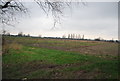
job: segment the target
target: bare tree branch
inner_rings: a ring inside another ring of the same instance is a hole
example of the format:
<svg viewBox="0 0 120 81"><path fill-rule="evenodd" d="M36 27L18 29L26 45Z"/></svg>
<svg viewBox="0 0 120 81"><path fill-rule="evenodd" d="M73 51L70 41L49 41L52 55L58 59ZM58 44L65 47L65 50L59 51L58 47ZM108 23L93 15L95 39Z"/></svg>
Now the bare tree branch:
<svg viewBox="0 0 120 81"><path fill-rule="evenodd" d="M27 13L28 11L28 10L23 3L18 0L0 0L0 23L3 23L9 25L7 24L11 24L12 21L16 21L16 17L15 16L16 14ZM53 17L54 21L54 28L56 24L56 23L60 23L60 20L63 15L63 11L65 7L66 6L70 7L71 6L71 2L64 2L61 0L55 0L57 1L53 0L41 0L43 1L39 0L34 0L34 2L38 4L38 6L47 14L45 15L49 15L51 13Z"/></svg>
<svg viewBox="0 0 120 81"><path fill-rule="evenodd" d="M19 15L17 14L27 13L28 11L28 9L24 6L23 5L20 1L19 3L19 0L15 1L16 0L0 0L0 24L9 25L10 26L14 26L13 21L15 23L18 19L17 20L16 14Z"/></svg>

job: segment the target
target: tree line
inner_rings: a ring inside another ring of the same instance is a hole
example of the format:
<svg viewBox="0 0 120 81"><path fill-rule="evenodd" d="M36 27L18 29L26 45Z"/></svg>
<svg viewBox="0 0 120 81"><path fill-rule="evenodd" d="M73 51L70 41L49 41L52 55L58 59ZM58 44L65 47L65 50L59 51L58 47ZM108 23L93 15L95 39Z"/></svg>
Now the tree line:
<svg viewBox="0 0 120 81"><path fill-rule="evenodd" d="M41 38L54 39L66 39L79 40L84 40L95 41L99 41L112 42L120 42L119 40L113 40L113 38L110 40L106 40L100 37L96 38L92 40L93 39L85 39L85 35L83 34L84 35L76 34L72 34L64 35L61 37L42 37L42 35L40 33L37 37L36 35L36 38ZM24 34L23 32L19 32L17 35L13 35L8 32L4 30L2 33L3 36L11 36L24 37L33 37L35 36L30 36L30 34Z"/></svg>
<svg viewBox="0 0 120 81"><path fill-rule="evenodd" d="M84 39L84 35L81 36L80 34L68 34L67 36L65 35L62 36L62 38L75 39Z"/></svg>

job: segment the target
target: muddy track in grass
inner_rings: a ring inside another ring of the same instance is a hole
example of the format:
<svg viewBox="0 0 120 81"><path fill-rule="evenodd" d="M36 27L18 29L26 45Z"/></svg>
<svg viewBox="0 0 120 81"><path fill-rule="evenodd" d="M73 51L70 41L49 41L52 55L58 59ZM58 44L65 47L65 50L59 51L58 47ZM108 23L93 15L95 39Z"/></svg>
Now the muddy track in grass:
<svg viewBox="0 0 120 81"><path fill-rule="evenodd" d="M41 60L39 61L35 61L27 62L23 64L19 64L19 66L20 68L16 71L21 72L22 75L27 77L28 76L34 72L36 72L40 70L43 71L45 71L51 74L49 75L51 79L52 78L56 79L61 78L61 79L64 78L69 78L67 77L72 78L81 78L90 77L85 75L87 75L87 71L83 70L78 70L78 71L73 69L72 71L63 71L67 68L71 68L78 67L85 65L90 64L89 62L83 63L85 64L81 63L76 63L64 64L60 65L52 64L49 63L49 64ZM4 67L4 72L3 76L8 73L6 69L9 68L15 67L18 65L3 65ZM74 77L69 77L72 76ZM8 72L10 73L12 72ZM7 74L9 75L11 74ZM74 76L75 75L77 76Z"/></svg>
<svg viewBox="0 0 120 81"><path fill-rule="evenodd" d="M38 77L33 78L36 79L41 79L39 78L43 79L41 78L47 79L45 78L52 79L93 79L98 76L102 74L105 74L103 73L98 69L93 69L92 71L88 71L79 69L76 70L76 69L69 70L69 68L79 67L82 66L87 65L92 63L86 62L84 64L82 63L74 63L59 65L52 64L48 64L44 63L45 62L41 60L39 61L35 61L27 62L18 66L22 67L17 70L17 71L22 73L18 75L18 77L22 75L22 77L26 77L30 75L32 75L32 73L36 72L41 70L43 73L46 72L49 74L47 75L43 75L45 76L41 77L42 74L36 76L40 76ZM3 75L4 77L8 75L4 75L4 74L8 74L9 76L11 72L7 73L9 72L6 71L5 70L10 67L12 68L13 67L17 67L15 66L11 66L4 65L5 68L7 66L7 68L5 69L4 67L4 70L6 73L3 74ZM15 75L11 77L15 77L14 76L16 77L17 76Z"/></svg>
<svg viewBox="0 0 120 81"><path fill-rule="evenodd" d="M50 64L45 64L44 61L31 61L33 62L29 62L23 65L22 72L24 74L28 75L32 73L33 72L37 72L37 70L40 71L38 70L47 71L49 74L50 72L49 78L58 79L63 79L63 78L67 79L69 76L70 79L74 78L75 79L91 79L95 77L100 74L101 74L100 70L94 70L90 72L88 72L84 70L79 70L81 69L76 70L72 69L74 70L67 70L66 68L71 68L78 67L90 64L92 64L88 62L82 63L73 63L60 65ZM48 77L44 77L42 78L46 78ZM66 69L66 71L64 70Z"/></svg>
<svg viewBox="0 0 120 81"><path fill-rule="evenodd" d="M32 46L36 47L45 48L59 50L66 51L75 52L83 54L87 54L100 55L107 55L118 56L118 43L105 42L95 41L85 41L79 40L81 41L76 40L78 41L74 40L62 40L60 41L64 41L66 42L58 43L60 42L56 43L58 42L54 43L48 43L48 41L47 43L48 39L41 39L43 40L47 40L45 41L47 42L35 43L30 43L22 42L22 41L18 43L28 46ZM79 42L83 43L81 42L86 42L86 44L89 44L90 42L90 45L76 45L80 43ZM56 41L54 40L53 40L54 42ZM68 42L72 41L71 42L71 43ZM10 42L9 40L8 42ZM73 45L72 43L73 41Z"/></svg>
<svg viewBox="0 0 120 81"><path fill-rule="evenodd" d="M75 52L83 54L87 54L100 55L108 55L117 56L118 54L118 44L116 43L104 43L106 44L103 43L98 45L88 46L90 45L82 46L78 46L74 47L66 46L67 47L63 46L53 46L45 44L41 44L37 43L39 44L32 44L31 46L43 48L53 49L65 51Z"/></svg>
<svg viewBox="0 0 120 81"><path fill-rule="evenodd" d="M56 69L63 69L67 67L78 66L82 65L79 63L73 63L60 65L53 64L47 63L41 60L42 61L34 61L28 62L24 64L23 64L21 69L23 69L23 72L26 73L27 73L41 69L41 70L45 70ZM27 68L27 69L26 70L26 68Z"/></svg>

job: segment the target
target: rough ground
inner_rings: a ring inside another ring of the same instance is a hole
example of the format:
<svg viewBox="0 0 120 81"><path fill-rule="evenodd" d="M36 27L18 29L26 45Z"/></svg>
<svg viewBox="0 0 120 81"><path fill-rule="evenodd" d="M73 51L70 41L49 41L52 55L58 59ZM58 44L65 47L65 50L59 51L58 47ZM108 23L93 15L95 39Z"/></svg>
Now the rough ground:
<svg viewBox="0 0 120 81"><path fill-rule="evenodd" d="M40 43L34 44L31 46L41 47L39 48L44 48L53 49L66 51L75 52L83 54L87 54L100 55L110 55L117 56L118 54L118 43L105 42L93 41L87 41L77 40L73 40L71 41L79 42L90 43L94 45L84 45L80 46L82 45L76 45L79 43L74 43L74 46L71 45L73 44L69 45L69 44L65 42L70 41L72 40L66 40L68 41L64 40L66 41L62 44L65 44L65 46L62 46L61 43L56 43L56 46L51 45L53 44L47 43L49 44L45 43Z"/></svg>
<svg viewBox="0 0 120 81"><path fill-rule="evenodd" d="M6 44L3 46L5 47L4 49L8 51L3 53L6 53L4 54L3 55L3 78L6 79L21 79L25 78L32 79L97 79L111 79L118 78L118 62L117 58L118 50L118 43L107 42L93 41L73 40L50 39L44 39L20 37L6 37Z"/></svg>

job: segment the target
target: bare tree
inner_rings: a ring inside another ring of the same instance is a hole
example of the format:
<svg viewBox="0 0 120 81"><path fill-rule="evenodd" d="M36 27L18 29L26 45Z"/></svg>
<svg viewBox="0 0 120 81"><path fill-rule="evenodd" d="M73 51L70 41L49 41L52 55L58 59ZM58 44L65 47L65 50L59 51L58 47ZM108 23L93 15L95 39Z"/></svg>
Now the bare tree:
<svg viewBox="0 0 120 81"><path fill-rule="evenodd" d="M15 20L16 20L16 16L14 15L18 14L27 13L29 11L27 7L25 7L25 4L21 1L23 0L0 0L0 23L1 23L5 24L10 25L12 26L11 22ZM69 6L71 5L71 2L64 2L61 0L55 0L57 1L53 0L34 0L34 2L38 4L43 11L48 15L50 11L51 12L54 19L54 26L57 25L55 24L60 22L60 18L63 14L63 10L66 5Z"/></svg>
<svg viewBox="0 0 120 81"><path fill-rule="evenodd" d="M68 34L68 40L70 38L70 34Z"/></svg>
<svg viewBox="0 0 120 81"><path fill-rule="evenodd" d="M28 34L27 37L30 37L30 34Z"/></svg>
<svg viewBox="0 0 120 81"><path fill-rule="evenodd" d="M78 39L81 39L80 33L78 36Z"/></svg>
<svg viewBox="0 0 120 81"><path fill-rule="evenodd" d="M2 33L4 36L6 34L6 30L3 30Z"/></svg>
<svg viewBox="0 0 120 81"><path fill-rule="evenodd" d="M28 12L26 7L20 2L18 1L20 0L14 1L16 0L0 0L0 23L7 25L13 26L13 24L11 24L12 22L16 20L16 13L17 15L23 13L27 13Z"/></svg>
<svg viewBox="0 0 120 81"><path fill-rule="evenodd" d="M23 36L23 34L25 37L25 34L22 33L24 32L20 32L19 31L18 36Z"/></svg>
<svg viewBox="0 0 120 81"><path fill-rule="evenodd" d="M8 32L5 34L8 36L10 36L10 33Z"/></svg>
<svg viewBox="0 0 120 81"><path fill-rule="evenodd" d="M73 34L73 40L75 38L75 34Z"/></svg>
<svg viewBox="0 0 120 81"><path fill-rule="evenodd" d="M37 36L40 38L43 36L41 34Z"/></svg>
<svg viewBox="0 0 120 81"><path fill-rule="evenodd" d="M84 34L82 38L83 40L84 38Z"/></svg>
<svg viewBox="0 0 120 81"><path fill-rule="evenodd" d="M66 38L66 35L63 35L62 38Z"/></svg>

